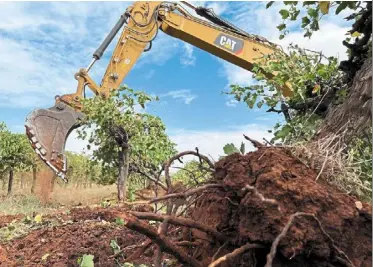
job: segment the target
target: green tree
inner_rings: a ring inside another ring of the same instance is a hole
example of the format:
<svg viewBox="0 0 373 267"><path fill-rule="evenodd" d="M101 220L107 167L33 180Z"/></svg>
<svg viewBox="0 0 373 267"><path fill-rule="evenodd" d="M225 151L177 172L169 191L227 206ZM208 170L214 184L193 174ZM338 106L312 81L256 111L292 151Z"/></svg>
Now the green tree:
<svg viewBox="0 0 373 267"><path fill-rule="evenodd" d="M12 195L12 189L15 169L23 169L30 166L34 164L34 154L30 145L25 135L23 134L12 133L9 131L4 123L0 123L0 168L2 173L6 172L9 173L8 188L8 195Z"/></svg>
<svg viewBox="0 0 373 267"><path fill-rule="evenodd" d="M174 167L178 169L179 169L176 173L172 175L172 181L175 182L181 182L186 185L193 186L195 186L202 183L207 181L211 176L211 172L208 170L209 166L207 163L203 162L202 167L200 162L196 160L192 160L188 162L182 167Z"/></svg>
<svg viewBox="0 0 373 267"><path fill-rule="evenodd" d="M76 184L76 187L82 186L87 187L87 185L98 180L100 176L100 169L98 165L90 159L87 155L71 152L66 152L67 160L69 164L67 175L71 183Z"/></svg>
<svg viewBox="0 0 373 267"><path fill-rule="evenodd" d="M105 99L98 96L83 101L85 118L82 122L82 128L78 130L79 137L83 139L87 139L89 143L88 149L93 150L92 159L101 166L104 177L110 180L105 183L112 183L116 181L110 179L116 174L117 178L118 196L118 200L126 200L127 180L129 172L129 166L131 161L136 164L143 167L151 166L153 169L175 153L175 145L170 141L165 133L165 127L161 120L157 117L147 114L136 112L136 107L140 106L144 109L146 104L155 99L142 92L136 91L130 88L124 86L112 92L109 98Z"/></svg>

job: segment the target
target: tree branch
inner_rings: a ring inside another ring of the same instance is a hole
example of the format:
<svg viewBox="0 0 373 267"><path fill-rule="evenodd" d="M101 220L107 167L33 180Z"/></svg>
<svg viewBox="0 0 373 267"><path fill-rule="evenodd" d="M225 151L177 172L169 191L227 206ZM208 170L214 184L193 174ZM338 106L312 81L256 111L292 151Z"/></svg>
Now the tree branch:
<svg viewBox="0 0 373 267"><path fill-rule="evenodd" d="M266 146L261 143L253 139L252 139L244 134L243 133L244 138L252 143L255 148L258 148Z"/></svg>
<svg viewBox="0 0 373 267"><path fill-rule="evenodd" d="M234 251L223 256L212 262L208 267L215 267L222 263L226 261L234 258L250 249L257 248L266 248L262 245L258 244L253 244L247 243L249 244L244 245L239 248L235 249Z"/></svg>
<svg viewBox="0 0 373 267"><path fill-rule="evenodd" d="M159 246L161 250L171 254L182 264L187 264L193 267L203 267L198 261L191 257L178 247L171 242L166 239L164 235L158 233L148 225L140 221L135 217L116 212L116 215L121 218L125 221L125 226L130 229L138 232L146 236Z"/></svg>
<svg viewBox="0 0 373 267"><path fill-rule="evenodd" d="M188 227L197 229L202 231L208 234L213 237L217 240L222 241L228 241L228 237L222 234L215 229L206 225L202 224L190 219L184 218L178 218L173 216L165 215L161 215L153 213L147 212L130 212L139 219L151 220L155 221L159 221L163 222L163 221L167 220L167 224L168 223L175 225Z"/></svg>
<svg viewBox="0 0 373 267"><path fill-rule="evenodd" d="M211 162L209 158L205 156L200 154L199 152L193 151L184 151L174 156L164 163L164 167L165 173L166 183L168 188L172 188L171 177L170 179L169 169L172 163L176 160L184 156L188 155L192 155L196 156L201 160L203 160L208 163L209 166L213 169L215 168L214 164Z"/></svg>

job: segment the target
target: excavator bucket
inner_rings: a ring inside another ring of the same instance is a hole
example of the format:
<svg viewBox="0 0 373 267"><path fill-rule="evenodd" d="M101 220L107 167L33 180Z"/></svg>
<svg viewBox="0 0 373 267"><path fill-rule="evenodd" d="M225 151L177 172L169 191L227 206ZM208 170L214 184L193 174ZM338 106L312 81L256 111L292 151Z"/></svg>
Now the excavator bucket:
<svg viewBox="0 0 373 267"><path fill-rule="evenodd" d="M56 105L48 109L38 109L33 111L27 116L25 124L27 136L34 150L39 156L64 182L69 182L66 176L67 166L67 161L64 152L66 141L69 135L72 131L80 126L79 121L83 116L83 114L74 110L74 109L62 102L58 102Z"/></svg>

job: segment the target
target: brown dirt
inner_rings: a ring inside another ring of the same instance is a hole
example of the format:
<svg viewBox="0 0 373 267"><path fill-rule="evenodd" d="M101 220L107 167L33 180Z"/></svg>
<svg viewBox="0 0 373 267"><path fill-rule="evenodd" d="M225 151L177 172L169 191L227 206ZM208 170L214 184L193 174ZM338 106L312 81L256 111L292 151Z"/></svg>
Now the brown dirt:
<svg viewBox="0 0 373 267"><path fill-rule="evenodd" d="M0 267L25 266L29 267L38 266L59 267L66 266L71 267L78 266L77 259L84 254L93 254L95 266L102 267L111 267L116 265L115 260L109 257L113 255L113 251L110 245L110 240L116 240L118 245L122 248L133 245L138 245L145 241L147 238L120 225L106 223L101 221L107 210L102 208L91 209L86 207L73 209L69 215L61 214L50 216L46 216L44 220L58 219L65 222L70 221L70 224L58 226L46 227L33 231L26 236L12 241L8 243L0 244ZM150 249L138 259L133 261L133 263L140 264L147 264L152 262L153 249ZM136 249L125 251L130 255L136 251ZM43 262L42 257L49 253L47 260ZM125 259L119 258L117 259L123 263ZM112 207L110 210L117 209Z"/></svg>
<svg viewBox="0 0 373 267"><path fill-rule="evenodd" d="M23 216L19 215L3 215L5 216L0 216L0 228L4 227L5 226L14 220L17 220L21 218Z"/></svg>
<svg viewBox="0 0 373 267"><path fill-rule="evenodd" d="M237 247L249 242L265 245L269 249L258 249L245 254L234 262L230 262L227 266L264 266L266 256L272 243L287 223L290 216L296 212L314 213L321 222L325 230L334 240L336 245L345 252L356 266L371 266L372 242L372 221L371 204L364 204L361 210L357 209L354 198L343 194L328 184L314 182L317 174L292 156L286 150L275 148L260 148L259 150L245 155L234 154L227 157L216 164L215 180L234 190L222 191L216 190L208 194L199 201L199 207L194 210L192 214L193 218L215 228L220 232L236 237ZM335 253L318 227L316 221L311 218L299 217L279 244L279 248L273 266L344 266L336 261ZM200 252L200 259L207 263L220 245L205 241L205 250ZM265 198L275 199L278 205L264 202L251 192L245 194L239 193L247 185L255 186ZM196 238L209 239L206 235L198 231L192 231ZM234 248L228 246L225 252L231 252Z"/></svg>

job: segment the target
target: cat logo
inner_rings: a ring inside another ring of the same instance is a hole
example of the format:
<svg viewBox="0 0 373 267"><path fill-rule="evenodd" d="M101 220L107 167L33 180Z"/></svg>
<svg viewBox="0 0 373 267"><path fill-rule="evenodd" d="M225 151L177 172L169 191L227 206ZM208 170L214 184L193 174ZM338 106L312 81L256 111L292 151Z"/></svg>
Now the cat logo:
<svg viewBox="0 0 373 267"><path fill-rule="evenodd" d="M219 34L214 43L214 44L224 48L229 51L232 52L237 55L243 52L243 46L244 42L242 40L229 36L223 34Z"/></svg>

